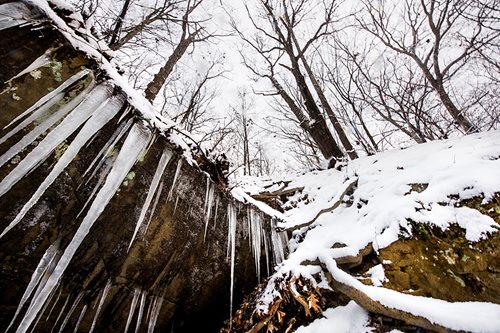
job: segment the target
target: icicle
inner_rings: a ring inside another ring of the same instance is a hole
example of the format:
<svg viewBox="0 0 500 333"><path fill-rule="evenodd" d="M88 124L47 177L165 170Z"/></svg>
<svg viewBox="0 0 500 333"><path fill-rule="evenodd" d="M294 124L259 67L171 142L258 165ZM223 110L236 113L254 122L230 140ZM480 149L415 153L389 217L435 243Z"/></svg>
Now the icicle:
<svg viewBox="0 0 500 333"><path fill-rule="evenodd" d="M286 232L279 232L279 234L276 230L275 222L273 220L271 228L271 234L272 246L274 255L275 263L278 264L282 262L285 258L285 248L287 245L288 241L287 237Z"/></svg>
<svg viewBox="0 0 500 333"><path fill-rule="evenodd" d="M62 293L62 288L60 288L59 291L58 296L57 296L55 301L52 306L46 318L46 322L49 319L55 307L59 300Z"/></svg>
<svg viewBox="0 0 500 333"><path fill-rule="evenodd" d="M260 281L260 261L262 242L262 237L263 233L261 219L259 214L254 211L256 210L249 208L247 212L247 216L249 221L249 236L252 252L254 258L256 270L257 280Z"/></svg>
<svg viewBox="0 0 500 333"><path fill-rule="evenodd" d="M54 329L57 325L58 322L64 312L65 309L69 302L70 296L72 295L68 295L65 302L62 307L56 320L51 330L51 333L52 333Z"/></svg>
<svg viewBox="0 0 500 333"><path fill-rule="evenodd" d="M105 300L108 294L109 290L111 286L111 279L108 279L100 299L99 302L96 313L95 313L89 333L93 333L94 330L100 313Z"/></svg>
<svg viewBox="0 0 500 333"><path fill-rule="evenodd" d="M97 195L81 224L70 243L65 250L54 271L44 288L37 299L33 300L34 304L33 309L27 311L22 322L17 331L19 333L25 333L27 329L33 321L43 305L51 291L58 282L65 270L84 238L116 192L141 153L147 146L151 137L151 132L140 123L136 123L132 128L123 145L105 183Z"/></svg>
<svg viewBox="0 0 500 333"><path fill-rule="evenodd" d="M266 260L267 275L270 275L270 265L269 254L269 250L268 237L264 235L263 241L264 239L264 245Z"/></svg>
<svg viewBox="0 0 500 333"><path fill-rule="evenodd" d="M141 292L140 289L136 288L134 290L134 294L132 300L130 309L126 324L125 328L124 333L127 333L128 331L129 326L133 317L138 300L139 296Z"/></svg>
<svg viewBox="0 0 500 333"><path fill-rule="evenodd" d="M181 170L182 164L182 159L179 159L178 162L176 170L169 193L167 197L167 203L171 199L173 192L175 186L179 175Z"/></svg>
<svg viewBox="0 0 500 333"><path fill-rule="evenodd" d="M7 83L15 79L40 68L50 63L52 59L51 58L51 54L53 54L56 49L57 48L49 48L44 54L33 61L29 66L19 73L4 83ZM1 20L1 13L0 15L0 22Z"/></svg>
<svg viewBox="0 0 500 333"><path fill-rule="evenodd" d="M144 219L153 199L154 195L156 192L162 176L167 165L173 155L172 151L168 147L164 149L164 150L160 159L153 178L149 187L147 196L144 203L132 237L128 247L129 251L132 244L135 239L140 227L142 226ZM155 211L151 211L151 216Z"/></svg>
<svg viewBox="0 0 500 333"><path fill-rule="evenodd" d="M58 238L53 244L49 246L39 263L33 274L27 287L22 297L14 316L6 330L7 332L15 321L17 317L22 309L25 303L29 298L36 287L37 287L48 268L50 264L56 256L59 249L60 241Z"/></svg>
<svg viewBox="0 0 500 333"><path fill-rule="evenodd" d="M85 304L81 312L74 329L73 333L77 333L78 329L83 318L86 312L88 306L89 305Z"/></svg>
<svg viewBox="0 0 500 333"><path fill-rule="evenodd" d="M173 212L172 216L174 216L176 211L178 202L179 201L179 197L177 194L176 199Z"/></svg>
<svg viewBox="0 0 500 333"><path fill-rule="evenodd" d="M163 297L156 296L158 297L154 297L154 299L150 317L149 319L147 333L153 333L156 323L158 317L162 306L163 301Z"/></svg>
<svg viewBox="0 0 500 333"><path fill-rule="evenodd" d="M49 297L46 303L43 308L40 312L32 328L31 332L35 332L34 331L43 315L44 314L46 309L50 303L55 293L55 290L56 292L58 288L59 287L55 288Z"/></svg>
<svg viewBox="0 0 500 333"><path fill-rule="evenodd" d="M232 329L232 320L233 302L234 280L235 263L236 231L236 224L237 220L236 211L235 207L230 203L228 206L227 217L228 215L228 253L230 247L230 269L231 273L230 292L230 327L229 331L233 330Z"/></svg>
<svg viewBox="0 0 500 333"><path fill-rule="evenodd" d="M106 103L109 93L109 87L105 85L101 85L87 95L87 99L83 102L75 109L32 150L0 183L0 197L4 194L15 184L35 167L49 156L51 152L65 140L85 122L97 108Z"/></svg>
<svg viewBox="0 0 500 333"><path fill-rule="evenodd" d="M210 179L207 175L206 180L206 190L204 204L204 211L206 212L207 207L208 199L210 188Z"/></svg>
<svg viewBox="0 0 500 333"><path fill-rule="evenodd" d="M139 309L138 318L136 324L135 333L138 333L141 325L144 309L145 302L146 296L146 291L142 291L141 300Z"/></svg>
<svg viewBox="0 0 500 333"><path fill-rule="evenodd" d="M207 189L205 201L205 226L204 237L204 241L205 243L208 228L208 224L211 216L211 211L212 211L215 193L215 189L212 185L211 181L209 177L207 177Z"/></svg>
<svg viewBox="0 0 500 333"><path fill-rule="evenodd" d="M28 133L21 139L12 146L0 157L0 166L2 166L9 161L13 157L21 152L40 136L53 126L63 118L71 111L77 107L85 98L89 91L94 87L92 83L86 90L81 93L59 109L40 124L36 126L33 130ZM2 140L8 138L10 134L7 134Z"/></svg>
<svg viewBox="0 0 500 333"><path fill-rule="evenodd" d="M149 216L148 221L145 228L143 235L144 238L146 234L152 219L154 214L152 213L155 211L163 190L163 186L164 182L162 181L159 186L159 190L157 192L153 205L151 210L151 214ZM174 215L175 213L175 207L174 209Z"/></svg>
<svg viewBox="0 0 500 333"><path fill-rule="evenodd" d="M24 121L20 124L5 136L10 135L9 137L13 135L26 126L41 115L47 110L51 107L56 104L61 100L64 95L64 91L70 86L79 80L92 73L88 68L77 73L65 81L58 87L43 97L34 104L20 115L10 122L4 129L9 127L21 119L33 113L37 116L31 115L28 119L32 120L28 122ZM0 141L1 144L7 139L3 138ZM24 124L24 126L20 125ZM11 134L9 133L14 132Z"/></svg>
<svg viewBox="0 0 500 333"><path fill-rule="evenodd" d="M30 199L23 207L16 217L0 235L0 239L11 229L18 224L25 215L40 198L49 187L73 160L87 141L116 115L123 105L123 101L118 99L112 99L105 105L101 109L96 111L86 123L57 162L49 174L44 180Z"/></svg>
<svg viewBox="0 0 500 333"><path fill-rule="evenodd" d="M80 292L74 302L68 313L65 318L59 330L59 333L62 333L70 318L76 308L83 297L83 292Z"/></svg>
<svg viewBox="0 0 500 333"><path fill-rule="evenodd" d="M218 209L219 205L219 197L216 193L215 196L216 194L215 202L215 206L214 221L213 230L215 230L217 222Z"/></svg>
<svg viewBox="0 0 500 333"><path fill-rule="evenodd" d="M29 21L26 21L34 15L31 12L25 4L13 2L14 3L8 3L0 5L0 30L1 30L17 26Z"/></svg>
<svg viewBox="0 0 500 333"><path fill-rule="evenodd" d="M95 158L87 169L82 176L82 178L86 178L87 180L85 184L94 176L96 171L100 168L105 159L111 152L114 148L117 143L130 128L132 124L134 119L132 118L125 123L121 123L118 128L111 137L101 150L96 156ZM86 177L87 175L93 168L94 172L88 177ZM96 164L98 160L100 160L96 167L94 168Z"/></svg>

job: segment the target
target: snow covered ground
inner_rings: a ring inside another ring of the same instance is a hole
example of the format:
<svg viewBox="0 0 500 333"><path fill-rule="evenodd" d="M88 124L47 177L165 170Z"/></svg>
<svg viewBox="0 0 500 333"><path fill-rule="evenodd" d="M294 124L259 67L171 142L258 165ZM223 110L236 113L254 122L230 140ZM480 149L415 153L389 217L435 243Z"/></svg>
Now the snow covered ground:
<svg viewBox="0 0 500 333"><path fill-rule="evenodd" d="M369 244L377 251L396 241L400 235L411 235L410 221L436 226L444 230L455 223L465 230L467 241L476 242L499 230L499 224L491 218L474 209L457 205L461 200L479 197L486 203L500 190L500 131L492 131L453 139L428 143L401 150L395 150L356 160L341 168L305 173L290 181L285 189L304 189L298 191L283 204L286 212L279 214L283 219L280 227L293 231L294 236L289 245L290 255L278 268L261 300L260 310L266 312L266 305L278 295L273 288L273 279L291 272L306 277L318 272L318 266L303 266L304 262L321 261L335 280L354 288L385 306L423 317L435 324L458 330L485 332L500 332L500 305L480 302L453 303L435 299L404 294L378 286L384 279L383 272L374 267L372 274L373 286L367 286L337 267L336 259L356 255ZM344 308L326 311L323 319L318 320L306 328L299 329L301 333L331 331L325 328L331 320L340 328L334 332L363 331L364 318L359 308L350 303ZM262 191L261 184L255 182L233 192L254 194ZM355 329L344 326L345 321L360 327Z"/></svg>

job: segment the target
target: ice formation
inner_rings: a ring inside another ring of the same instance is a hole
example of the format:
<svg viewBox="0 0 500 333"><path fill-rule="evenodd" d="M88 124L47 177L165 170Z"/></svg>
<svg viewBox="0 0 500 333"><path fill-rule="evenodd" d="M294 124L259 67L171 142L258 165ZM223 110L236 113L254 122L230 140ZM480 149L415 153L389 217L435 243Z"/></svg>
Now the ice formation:
<svg viewBox="0 0 500 333"><path fill-rule="evenodd" d="M166 167L173 155L171 149L167 147L164 150L160 159L156 170L148 191L148 193L142 208L131 240L128 247L129 250L138 233L140 228L143 224L144 219L147 213L153 199L154 195L158 189L158 186L162 177ZM150 213L152 215L154 212L154 206ZM146 233L147 229L143 232Z"/></svg>

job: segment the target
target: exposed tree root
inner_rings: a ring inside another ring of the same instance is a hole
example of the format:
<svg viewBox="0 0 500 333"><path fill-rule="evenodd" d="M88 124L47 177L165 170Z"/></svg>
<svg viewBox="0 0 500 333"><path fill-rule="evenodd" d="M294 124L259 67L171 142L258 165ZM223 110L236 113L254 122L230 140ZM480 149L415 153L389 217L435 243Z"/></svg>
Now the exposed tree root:
<svg viewBox="0 0 500 333"><path fill-rule="evenodd" d="M323 269L330 285L333 289L345 295L350 299L355 301L359 305L368 311L389 317L401 320L411 325L418 326L430 330L438 332L449 332L449 329L437 324L432 323L427 319L402 310L388 307L372 299L363 292L356 288L336 280L323 264Z"/></svg>
<svg viewBox="0 0 500 333"><path fill-rule="evenodd" d="M257 306L256 302L262 293L262 290L254 292L236 313L233 319L231 333L284 332L292 332L300 326L308 324L321 314L327 303L326 299L331 296L331 291L324 291L320 292L319 288L314 286L311 280L306 279L302 277L288 276L275 282L275 290L279 292L279 296L274 299L268 307L266 312L261 312L256 310ZM228 332L229 322L220 332ZM265 287L266 283L264 283L261 287Z"/></svg>
<svg viewBox="0 0 500 333"><path fill-rule="evenodd" d="M323 209L319 211L313 219L309 221L298 225L292 226L288 228L280 229L280 231L292 231L300 229L304 227L309 226L315 222L321 215L332 211L339 207L342 202L343 202L344 198L348 193L352 193L353 189L357 186L358 180L356 177L355 179L350 181L346 186L344 190L339 197L337 201L336 201L329 207Z"/></svg>

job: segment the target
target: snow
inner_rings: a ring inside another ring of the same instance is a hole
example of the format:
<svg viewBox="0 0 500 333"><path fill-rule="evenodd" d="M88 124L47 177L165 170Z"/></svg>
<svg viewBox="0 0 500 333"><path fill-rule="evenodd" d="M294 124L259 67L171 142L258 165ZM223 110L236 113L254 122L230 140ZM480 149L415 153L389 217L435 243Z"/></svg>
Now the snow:
<svg viewBox="0 0 500 333"><path fill-rule="evenodd" d="M384 269L382 263L378 265L374 266L367 271L367 272L370 276L373 285L378 287L382 286L382 285L387 279L386 280Z"/></svg>
<svg viewBox="0 0 500 333"><path fill-rule="evenodd" d="M436 324L458 331L483 332L498 332L500 325L500 305L486 302L449 302L442 300L400 293L389 289L365 285L347 273L338 268L334 260L327 256L321 256L321 260L327 267L332 276L338 281L353 287L366 294L372 299L377 301L384 305L394 309L398 309L427 319Z"/></svg>
<svg viewBox="0 0 500 333"><path fill-rule="evenodd" d="M51 22L76 50L79 50L85 53L91 58L95 59L100 65L100 69L104 71L109 77L111 82L118 87L126 95L128 103L136 109L144 120L148 122L152 127L157 129L163 133L169 132L168 136L168 140L180 148L184 151L184 156L189 163L193 163L189 147L180 135L188 135L183 131L177 127L173 121L162 116L142 94L129 85L126 79L122 76L111 62L107 60L104 54L110 52L109 48L96 40L89 34L85 34L85 38L79 35L60 17L53 11L46 0L27 0L27 2L35 6L45 14L52 22ZM171 130L175 127L175 131Z"/></svg>
<svg viewBox="0 0 500 333"><path fill-rule="evenodd" d="M369 272L374 286L366 286L352 276L337 268L335 259L358 254L360 250L371 244L375 251L388 246L401 235L401 230L411 231L408 220L435 226L445 230L455 223L466 230L465 238L470 242L476 242L499 230L499 225L491 218L474 209L458 205L460 200L481 197L485 203L500 191L500 131L491 131L458 138L424 144L401 150L396 150L354 160L340 170L332 169L307 173L294 178L285 189L301 189L284 204L286 208L280 227L295 229L297 225L307 225L293 232L294 239L289 244L291 252L278 268L269 282L260 300L259 311L267 312L267 306L278 296L273 285L277 277L289 274L308 276L318 266L301 266L303 262L320 259L338 281L353 286L384 305L421 316L435 323L452 329L479 332L497 332L500 325L500 305L489 303L474 302L452 303L436 299L403 294L380 287L385 278L382 265L373 267ZM353 191L344 193L350 183L354 185ZM340 200L340 204L331 211L327 209ZM236 193L255 191L254 187L249 191L240 188ZM419 187L411 184L424 184Z"/></svg>
<svg viewBox="0 0 500 333"><path fill-rule="evenodd" d="M368 326L368 312L353 301L351 301L345 306L341 306L334 308L327 309L323 314L324 318L317 319L307 326L303 326L298 328L294 333L354 333L352 332L360 333L371 332L374 330Z"/></svg>

